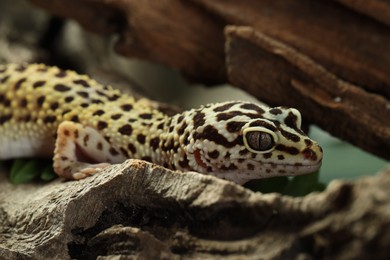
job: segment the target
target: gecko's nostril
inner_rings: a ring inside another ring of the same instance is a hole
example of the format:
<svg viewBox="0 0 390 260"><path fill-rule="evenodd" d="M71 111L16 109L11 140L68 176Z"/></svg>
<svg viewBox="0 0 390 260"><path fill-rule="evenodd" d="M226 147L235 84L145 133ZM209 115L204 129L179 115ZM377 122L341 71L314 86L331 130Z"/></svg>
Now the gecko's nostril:
<svg viewBox="0 0 390 260"><path fill-rule="evenodd" d="M303 150L302 153L305 159L313 161L316 161L317 159L317 154L312 149L308 148L307 148Z"/></svg>

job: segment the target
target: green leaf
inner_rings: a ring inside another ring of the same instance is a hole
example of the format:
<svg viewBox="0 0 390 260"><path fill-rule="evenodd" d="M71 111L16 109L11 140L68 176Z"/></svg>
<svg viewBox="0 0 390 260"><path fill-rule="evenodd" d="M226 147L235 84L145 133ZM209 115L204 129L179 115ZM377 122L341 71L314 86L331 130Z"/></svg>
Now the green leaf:
<svg viewBox="0 0 390 260"><path fill-rule="evenodd" d="M247 183L244 186L254 191L258 191L264 193L279 192L279 193L283 191L288 183L288 177L282 176L284 177L277 177L266 179L254 180Z"/></svg>
<svg viewBox="0 0 390 260"><path fill-rule="evenodd" d="M42 162L38 160L24 159L15 159L11 168L10 179L11 183L16 184L20 184L28 182L34 179L39 176L39 175L42 170Z"/></svg>
<svg viewBox="0 0 390 260"><path fill-rule="evenodd" d="M317 188L320 188L318 181L319 176L319 172L317 170L317 172L310 174L303 175L299 176L295 176L288 184L282 192L284 195L288 195L296 197L301 196L307 195L309 193L317 190Z"/></svg>
<svg viewBox="0 0 390 260"><path fill-rule="evenodd" d="M56 178L57 176L53 169L52 164L50 164L46 166L40 176L40 179L44 181L50 181Z"/></svg>

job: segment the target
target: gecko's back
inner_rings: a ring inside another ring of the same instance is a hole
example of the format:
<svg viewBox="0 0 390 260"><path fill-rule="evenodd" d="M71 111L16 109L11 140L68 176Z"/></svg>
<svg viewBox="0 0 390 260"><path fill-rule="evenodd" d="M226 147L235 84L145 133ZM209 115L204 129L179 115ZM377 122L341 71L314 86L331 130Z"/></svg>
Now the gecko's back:
<svg viewBox="0 0 390 260"><path fill-rule="evenodd" d="M62 70L56 67L51 67L41 64L23 65L9 64L0 66L0 159L5 159L19 157L32 157L41 156L50 158L53 154L57 128L62 121L82 122L86 124L95 124L91 114L96 112L96 116L100 116L102 108L113 102L121 102L129 108L133 109L135 101L132 97L126 96L126 101L120 92L109 87L102 85L85 75L81 75L71 71ZM150 110L149 106L136 106L142 109Z"/></svg>

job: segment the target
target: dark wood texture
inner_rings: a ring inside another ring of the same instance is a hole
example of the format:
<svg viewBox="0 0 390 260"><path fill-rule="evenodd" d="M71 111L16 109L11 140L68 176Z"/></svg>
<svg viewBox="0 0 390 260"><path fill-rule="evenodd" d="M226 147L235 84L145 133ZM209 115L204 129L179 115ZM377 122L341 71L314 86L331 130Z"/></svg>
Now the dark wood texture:
<svg viewBox="0 0 390 260"><path fill-rule="evenodd" d="M74 18L87 28L103 34L116 33L120 36L115 49L124 56L142 58L165 64L178 69L191 78L206 83L229 82L247 91L271 105L286 105L299 108L305 118L331 133L385 159L390 159L390 32L388 18L389 2L381 0L366 1L286 0L246 0L242 1L226 0L200 0L182 1L174 0L152 1L121 0L79 1L64 1L30 0L58 15ZM225 26L236 26L226 30L226 39L222 38Z"/></svg>

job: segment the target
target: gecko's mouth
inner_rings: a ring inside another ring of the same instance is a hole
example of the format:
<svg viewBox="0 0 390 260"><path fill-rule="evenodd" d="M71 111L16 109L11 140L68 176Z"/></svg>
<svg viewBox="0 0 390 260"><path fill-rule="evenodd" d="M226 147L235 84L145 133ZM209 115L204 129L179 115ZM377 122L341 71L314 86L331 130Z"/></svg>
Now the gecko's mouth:
<svg viewBox="0 0 390 260"><path fill-rule="evenodd" d="M196 149L194 152L194 156L195 160L199 166L203 167L205 169L209 168L208 167L206 163L202 160L201 153L199 149Z"/></svg>

